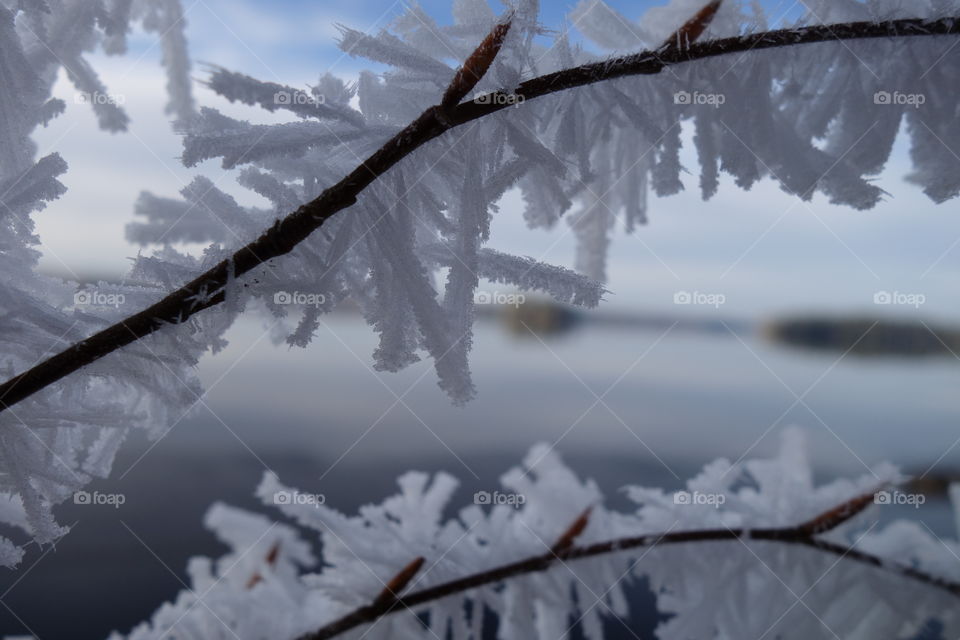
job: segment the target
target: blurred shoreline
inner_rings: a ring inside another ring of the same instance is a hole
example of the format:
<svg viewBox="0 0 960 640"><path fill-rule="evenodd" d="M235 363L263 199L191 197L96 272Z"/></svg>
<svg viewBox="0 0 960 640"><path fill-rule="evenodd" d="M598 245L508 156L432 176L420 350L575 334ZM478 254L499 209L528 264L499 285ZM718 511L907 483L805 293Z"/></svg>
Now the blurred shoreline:
<svg viewBox="0 0 960 640"><path fill-rule="evenodd" d="M756 332L764 339L793 348L848 353L858 356L885 356L908 357L951 356L960 360L960 326L944 326L941 322L913 317L889 317L858 312L806 313L754 319L721 316L716 313L672 313L636 310L585 310L542 297L517 294L518 302L514 304L477 304L474 309L478 319L498 322L515 335L534 333L542 337L562 334L585 326L614 329L659 330L667 329L707 334L745 336ZM44 275L76 283L79 289L102 282L140 286L144 284L125 280L116 274L90 272L77 277L62 271L45 270ZM349 299L339 305L331 314L360 314L360 308Z"/></svg>

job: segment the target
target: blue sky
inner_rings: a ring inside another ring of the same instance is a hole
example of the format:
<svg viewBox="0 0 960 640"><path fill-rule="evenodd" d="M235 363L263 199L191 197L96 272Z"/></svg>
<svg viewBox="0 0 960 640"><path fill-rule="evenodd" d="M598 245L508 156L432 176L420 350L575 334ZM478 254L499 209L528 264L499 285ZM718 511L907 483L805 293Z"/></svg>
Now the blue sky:
<svg viewBox="0 0 960 640"><path fill-rule="evenodd" d="M335 45L336 23L342 23L356 29L371 32L387 26L392 18L402 12L407 3L399 0L359 0L348 3L301 0L252 1L248 0L182 0L188 12L190 39L196 59L205 61L208 56L216 60L233 59L244 68L268 71L267 66L281 64L292 67L326 65L343 70L357 68L349 57L344 58ZM568 0L563 2L541 1L541 22L550 29L559 29L564 26L567 13L576 5L576 1ZM803 4L797 0L764 0L760 3L765 9L773 23L799 18ZM667 4L666 0L613 0L607 3L629 19L637 20L650 8ZM451 0L423 0L418 4L440 24L452 21ZM502 12L505 6L497 0L487 0L494 12ZM150 38L140 44L149 46Z"/></svg>
<svg viewBox="0 0 960 640"><path fill-rule="evenodd" d="M928 302L923 310L896 309L900 313L924 313L929 316L960 319L954 285L960 263L960 223L954 202L936 206L902 178L909 172L908 141L903 137L891 162L879 181L892 197L869 213L830 205L819 195L810 203L798 203L768 180L745 193L724 179L718 196L708 203L700 202L690 134L686 130L682 163L691 169L683 194L663 199L651 198L651 224L630 237L617 230L610 260L610 305L634 308L668 308L677 289L725 293L730 314L742 315L799 310L877 311L871 297L879 290L925 293ZM91 57L111 92L123 94L133 122L128 134L112 135L98 131L86 106L73 104L71 87L62 77L55 91L68 102L68 112L36 136L42 153L59 150L72 167L63 180L71 191L38 216L44 268L60 273L121 273L139 249L125 241L122 227L132 219L132 206L141 189L172 197L197 174L205 174L246 204L262 204L213 162L188 170L179 165L180 144L163 112L163 78L155 35L140 33L132 39L131 55L119 58ZM348 78L370 65L342 54L335 46L336 22L371 32L387 26L403 7L401 2L374 0L334 3L301 0L184 0L193 60L222 65L267 80L302 86L328 71ZM493 247L572 267L574 241L563 223L553 232L529 231L522 225L518 194L511 193L494 223ZM197 102L255 122L280 121L284 116L228 104L198 84ZM543 22L557 28L573 2L543 2ZM610 1L611 5L633 20L661 2ZM771 0L765 3L770 18L795 17L800 3ZM420 4L441 23L450 21L449 1L429 0ZM204 77L198 64L194 76Z"/></svg>

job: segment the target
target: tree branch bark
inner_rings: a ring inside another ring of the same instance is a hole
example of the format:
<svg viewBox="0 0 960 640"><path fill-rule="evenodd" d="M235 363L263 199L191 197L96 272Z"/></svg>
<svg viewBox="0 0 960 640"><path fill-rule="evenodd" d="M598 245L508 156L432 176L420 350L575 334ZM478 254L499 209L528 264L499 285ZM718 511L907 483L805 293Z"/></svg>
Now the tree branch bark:
<svg viewBox="0 0 960 640"><path fill-rule="evenodd" d="M513 103L485 96L450 108L431 107L374 153L342 180L267 229L259 238L235 252L231 258L220 263L151 306L71 346L0 385L0 412L103 357L170 324L180 324L195 314L224 301L226 286L230 279L240 277L269 260L287 254L335 214L351 206L366 187L415 150L449 130L499 111ZM876 23L861 22L778 30L638 53L555 72L523 82L514 93L528 100L570 89L626 76L659 74L665 67L729 54L814 43L872 38L907 37L960 34L960 16L933 21L906 19Z"/></svg>
<svg viewBox="0 0 960 640"><path fill-rule="evenodd" d="M302 636L297 640L326 640L401 610L408 610L421 605L482 586L498 583L519 576L544 571L558 563L615 553L630 549L683 543L753 540L806 546L901 575L960 597L960 583L951 582L911 567L894 564L880 557L843 545L822 540L816 537L838 527L866 509L873 502L874 492L856 497L804 523L788 527L751 529L709 529L671 532L624 538L580 546L556 547L543 554L467 576L397 597L388 603L373 603L355 610L313 632ZM570 529L573 529L585 519L582 514Z"/></svg>

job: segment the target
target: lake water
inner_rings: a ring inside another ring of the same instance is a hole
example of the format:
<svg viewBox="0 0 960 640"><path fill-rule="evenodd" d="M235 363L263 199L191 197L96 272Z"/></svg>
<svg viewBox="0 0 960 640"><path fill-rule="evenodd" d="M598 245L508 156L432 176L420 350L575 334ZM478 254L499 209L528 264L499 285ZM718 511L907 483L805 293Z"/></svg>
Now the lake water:
<svg viewBox="0 0 960 640"><path fill-rule="evenodd" d="M263 321L245 318L232 332L231 347L202 363L200 374L209 389L204 404L155 444L136 440L127 444L111 478L92 488L126 496L122 507L65 505L57 511L61 522L75 523L74 531L47 554L32 548L21 569L0 575L0 633L35 633L39 638L103 637L112 629L127 630L180 590L188 557L224 551L202 526L201 515L214 500L255 507L251 493L265 470L275 471L285 483L325 495L328 504L348 511L393 492L395 477L407 469L445 470L461 478L460 504L467 503L475 490L496 488L497 478L538 442L550 442L578 473L595 478L617 506L624 504L615 489L628 483L676 487L710 459L773 454L782 427L798 424L807 430L812 463L822 477L865 474L867 466L889 459L913 474L945 475L960 467L958 437L960 362L951 357L921 359L842 357L840 353L806 352L770 343L748 325L735 331L693 332L680 325L645 329L587 325L547 338L513 334L491 318L478 322L472 363L479 397L465 407L453 407L437 387L429 361L398 374L378 374L370 368L376 337L354 315L338 314L326 319L313 346L305 350L274 347ZM919 514L939 533L955 536L946 504L932 499Z"/></svg>

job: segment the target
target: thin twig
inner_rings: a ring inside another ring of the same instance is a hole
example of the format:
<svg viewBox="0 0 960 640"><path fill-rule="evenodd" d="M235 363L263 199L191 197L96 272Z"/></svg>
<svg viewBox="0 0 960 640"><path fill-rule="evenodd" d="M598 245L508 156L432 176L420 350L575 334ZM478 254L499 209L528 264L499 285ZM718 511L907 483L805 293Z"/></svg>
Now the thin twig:
<svg viewBox="0 0 960 640"><path fill-rule="evenodd" d="M269 550L265 558L265 563L267 567L272 569L276 564L280 548L279 543L275 543ZM251 576L245 586L248 590L251 589L258 584L263 581L263 577L258 569Z"/></svg>
<svg viewBox="0 0 960 640"><path fill-rule="evenodd" d="M712 0L674 33L664 41L660 48L661 52L671 48L683 49L687 47L698 39L709 26L722 4L722 0Z"/></svg>
<svg viewBox="0 0 960 640"><path fill-rule="evenodd" d="M592 507L587 507L580 515L558 539L551 549L551 552L558 555L572 547L577 537L581 535L586 528L589 522L589 517L592 511Z"/></svg>
<svg viewBox="0 0 960 640"><path fill-rule="evenodd" d="M496 25L490 33L458 70L450 83L441 100L441 108L449 109L459 104L474 88L486 74L499 52L510 29L513 17L511 13L507 18Z"/></svg>
<svg viewBox="0 0 960 640"><path fill-rule="evenodd" d="M882 558L857 549L820 539L816 536L839 527L864 510L873 501L874 491L855 497L799 525L787 527L751 529L743 528L733 529L729 528L679 531L623 538L581 546L572 546L556 551L556 546L547 553L490 569L417 591L398 599L387 608L369 605L355 610L314 632L302 636L297 640L326 640L364 624L368 624L395 611L411 609L446 597L527 574L545 571L557 563L606 555L632 549L684 543L752 540L805 546L901 575L960 597L960 583L951 582L912 567L895 564ZM588 512L584 512L567 532L581 526L585 527Z"/></svg>
<svg viewBox="0 0 960 640"><path fill-rule="evenodd" d="M374 153L343 179L269 228L261 236L209 270L149 307L71 346L0 385L0 412L10 407L85 366L170 324L181 324L198 312L224 302L227 283L247 273L271 259L287 254L338 212L351 206L368 186L412 152L451 129L500 111L513 103L484 96L448 109L431 107ZM523 82L513 93L528 100L612 79L636 75L656 75L668 66L729 54L805 44L859 39L960 34L960 16L936 20L908 19L879 22L860 22L771 31L692 44L688 47L638 53L551 73Z"/></svg>
<svg viewBox="0 0 960 640"><path fill-rule="evenodd" d="M373 606L378 607L391 607L399 598L400 592L404 589L420 570L425 562L425 558L421 556L416 558L402 569L386 584L384 588L373 602Z"/></svg>

